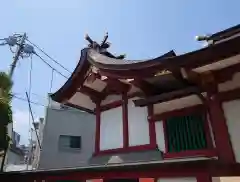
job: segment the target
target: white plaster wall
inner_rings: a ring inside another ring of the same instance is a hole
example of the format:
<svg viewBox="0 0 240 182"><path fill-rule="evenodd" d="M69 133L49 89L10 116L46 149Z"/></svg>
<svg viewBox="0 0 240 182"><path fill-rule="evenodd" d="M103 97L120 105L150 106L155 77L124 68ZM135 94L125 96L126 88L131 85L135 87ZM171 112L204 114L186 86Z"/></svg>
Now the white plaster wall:
<svg viewBox="0 0 240 182"><path fill-rule="evenodd" d="M185 178L160 178L156 181L159 182L197 182L197 181L196 177L187 177Z"/></svg>
<svg viewBox="0 0 240 182"><path fill-rule="evenodd" d="M133 99L129 99L128 102L128 118L129 136L129 144L130 146L134 146L148 144L150 143L149 130L149 125L147 117L148 116L147 107L135 107L134 102L133 104L132 100L137 99L135 98Z"/></svg>
<svg viewBox="0 0 240 182"><path fill-rule="evenodd" d="M109 149L122 148L123 146L123 128L122 111L122 107L119 107L112 109L102 112L101 111L101 116L100 135L100 150L105 150Z"/></svg>
<svg viewBox="0 0 240 182"><path fill-rule="evenodd" d="M164 136L163 123L162 121L158 121L156 122L155 122L156 138L157 143L158 147L158 149L162 151L163 152L165 152L165 140Z"/></svg>
<svg viewBox="0 0 240 182"><path fill-rule="evenodd" d="M239 143L240 135L240 100L232 100L234 101L224 102L223 104L223 108L226 119L227 124L230 137L232 144L233 150L235 154L236 161L239 162L240 162L240 141Z"/></svg>

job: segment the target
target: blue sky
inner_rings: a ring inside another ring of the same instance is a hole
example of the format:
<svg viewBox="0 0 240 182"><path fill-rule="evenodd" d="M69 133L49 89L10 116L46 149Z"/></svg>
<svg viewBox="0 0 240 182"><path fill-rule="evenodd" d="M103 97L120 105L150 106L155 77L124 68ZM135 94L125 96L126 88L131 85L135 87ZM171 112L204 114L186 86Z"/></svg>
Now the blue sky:
<svg viewBox="0 0 240 182"><path fill-rule="evenodd" d="M240 1L234 0L230 1L218 0L194 0L115 0L70 0L66 1L62 0L34 0L13 0L1 2L1 21L0 38L7 37L15 32L27 32L29 39L41 47L49 54L70 70L74 69L79 59L80 51L86 44L84 37L85 33L100 41L107 30L109 33L109 40L112 44L111 49L113 53L121 54L126 53L128 59L141 59L154 57L173 49L180 54L202 47L200 43L195 41L194 37L201 34L212 33L230 27L239 23L239 11ZM32 100L41 103L46 104L46 98L50 88L51 70L36 57L33 57L33 69ZM16 131L20 133L22 138L22 143L26 143L28 135L28 110L27 103L19 100L13 99L13 106L15 123L14 127ZM24 93L28 88L28 79L30 58L20 61L14 74L14 85L13 92L18 94L21 97L25 97ZM0 70L8 70L12 59L12 54L9 50L9 47L0 47L1 62L0 60ZM54 78L53 91L57 90L64 83L65 79L55 73ZM44 117L45 109L40 106L33 106L34 115L37 119L39 117ZM56 66L59 70L67 75L67 72Z"/></svg>

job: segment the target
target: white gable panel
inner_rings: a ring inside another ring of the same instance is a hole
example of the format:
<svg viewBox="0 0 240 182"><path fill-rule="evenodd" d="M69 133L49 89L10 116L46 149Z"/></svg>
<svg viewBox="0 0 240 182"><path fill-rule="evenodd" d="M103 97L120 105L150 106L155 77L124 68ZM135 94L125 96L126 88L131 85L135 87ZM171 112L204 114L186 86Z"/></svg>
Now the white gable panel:
<svg viewBox="0 0 240 182"><path fill-rule="evenodd" d="M158 121L156 122L155 122L156 138L157 145L159 150L163 152L165 152L165 141L164 132L163 125L163 121Z"/></svg>
<svg viewBox="0 0 240 182"><path fill-rule="evenodd" d="M123 126L122 111L122 107L119 107L112 109L102 112L101 113L101 119L100 124L101 122L100 129L100 150L114 149L123 147Z"/></svg>
<svg viewBox="0 0 240 182"><path fill-rule="evenodd" d="M240 162L240 144L239 140L240 136L240 100L232 100L234 101L224 102L223 104L223 108L226 119L227 124L228 128L228 133L229 131L230 138L235 156L237 162Z"/></svg>
<svg viewBox="0 0 240 182"><path fill-rule="evenodd" d="M147 117L148 116L147 107L135 107L134 102L133 104L132 100L136 100L136 98L129 100L128 105L128 118L129 136L129 144L130 146L134 146L148 144L150 143L149 130L149 125Z"/></svg>

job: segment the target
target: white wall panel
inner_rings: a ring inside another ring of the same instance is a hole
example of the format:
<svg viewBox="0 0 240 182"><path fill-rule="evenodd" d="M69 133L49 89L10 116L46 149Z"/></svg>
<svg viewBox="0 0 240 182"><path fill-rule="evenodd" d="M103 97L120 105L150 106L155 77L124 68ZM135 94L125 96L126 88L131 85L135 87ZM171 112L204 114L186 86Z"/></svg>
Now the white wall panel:
<svg viewBox="0 0 240 182"><path fill-rule="evenodd" d="M101 113L101 119L100 124L101 122L100 129L100 150L105 150L109 149L122 148L123 146L123 128L122 111L122 107L119 107L112 109L102 112Z"/></svg>
<svg viewBox="0 0 240 182"><path fill-rule="evenodd" d="M129 136L129 144L130 146L134 146L148 144L150 143L149 130L149 125L147 117L148 115L147 111L147 107L135 107L135 106L132 101L133 100L137 98L135 98L128 101L128 118Z"/></svg>
<svg viewBox="0 0 240 182"><path fill-rule="evenodd" d="M234 153L235 153L235 157L237 162L240 162L240 141L239 143L240 135L240 100L235 100L231 101L223 103L223 107L226 119L227 124L230 137Z"/></svg>
<svg viewBox="0 0 240 182"><path fill-rule="evenodd" d="M156 138L157 143L159 150L162 150L160 151L165 152L165 141L164 134L163 123L162 121L159 121L155 122Z"/></svg>

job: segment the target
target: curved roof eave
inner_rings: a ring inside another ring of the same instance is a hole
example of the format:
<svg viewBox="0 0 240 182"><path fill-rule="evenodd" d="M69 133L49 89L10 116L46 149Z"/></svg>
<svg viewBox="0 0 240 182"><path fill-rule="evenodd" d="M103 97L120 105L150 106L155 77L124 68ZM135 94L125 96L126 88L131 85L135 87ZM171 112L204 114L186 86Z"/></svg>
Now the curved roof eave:
<svg viewBox="0 0 240 182"><path fill-rule="evenodd" d="M165 69L182 67L193 68L199 67L230 57L234 56L240 53L240 37L238 37L233 39L209 46L205 48L187 53L182 55L176 56L174 52L171 51L157 58L149 60L143 61L131 61L115 59L110 58L100 54L93 50L88 48L83 49L81 52L81 56L78 64L74 71L70 77L67 81L58 91L51 95L52 99L58 102L61 102L72 97L79 87L83 83L85 79L85 75L91 65L97 67L100 71L103 71L103 75L113 75L120 78L133 78L134 74L137 74L137 76L141 76L146 72L152 73L155 71L159 72Z"/></svg>
<svg viewBox="0 0 240 182"><path fill-rule="evenodd" d="M182 67L185 66L185 67L194 68L203 66L223 59L234 56L240 53L240 37L223 42L222 43L216 44L194 51L182 55L176 56L166 56L167 54L154 59L143 61L132 61L113 59L105 56L98 53L91 49L88 54L88 61L95 66L100 69L104 70L104 72L112 73L116 72L123 75L129 71L136 71L141 70L141 71L145 70L149 71L152 69L156 69L160 71L162 69Z"/></svg>
<svg viewBox="0 0 240 182"><path fill-rule="evenodd" d="M72 97L77 90L78 88L84 80L85 79L84 75L85 75L90 66L89 62L87 60L87 55L89 48L86 48L81 50L81 54L80 59L75 69L70 77L60 89L54 93L49 96L55 101L60 102L61 102Z"/></svg>

